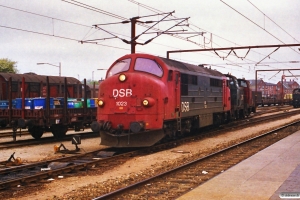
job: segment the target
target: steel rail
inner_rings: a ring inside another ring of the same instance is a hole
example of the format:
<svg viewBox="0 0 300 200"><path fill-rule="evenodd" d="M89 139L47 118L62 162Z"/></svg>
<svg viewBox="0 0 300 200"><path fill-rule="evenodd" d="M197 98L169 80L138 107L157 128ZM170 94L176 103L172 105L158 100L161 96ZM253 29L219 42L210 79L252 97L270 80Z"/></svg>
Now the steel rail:
<svg viewBox="0 0 300 200"><path fill-rule="evenodd" d="M97 168L107 164L107 162L118 162L117 164L122 162L122 159L131 159L134 155L138 155L143 154L146 152L154 152L161 151L161 149L166 149L172 147L178 146L180 144L192 141L203 138L203 132L202 134L186 138L180 140L176 140L176 143L173 141L143 149L122 154L108 158L94 160L93 158L89 161L86 159L82 159L85 161L81 163L80 162L69 166L54 170L40 172L37 174L26 177L21 177L10 181L0 182L0 188L8 188L15 185L20 185L47 178L53 177L54 175L63 174L72 171L77 171L90 168L97 167ZM264 117L264 120L274 120L276 116L276 118L280 118L285 117L291 115L299 114L300 110L296 110L293 112L280 113L276 115ZM72 160L77 159L80 157L84 158L89 153L77 155L73 157L72 156L64 158L65 163L68 159ZM206 134L210 135L223 131L227 131L232 129L232 127L225 127L221 130L215 130ZM246 119L244 122L246 124L239 123L238 126L243 127L253 125L254 121L252 120L250 121ZM34 167L39 166L42 168L45 164L45 162L41 163L37 163ZM255 122L260 123L264 123L261 117ZM28 165L23 167L33 168L33 166ZM13 170L17 171L21 169L17 167ZM9 172L1 172L0 175ZM56 162L63 161L58 159L57 159ZM117 165L109 163L112 166ZM56 160L52 160L53 162Z"/></svg>
<svg viewBox="0 0 300 200"><path fill-rule="evenodd" d="M294 125L298 123L300 123L300 120L288 124L275 129L262 134L246 140L236 144L230 146L200 158L189 162L174 168L161 173L154 176L135 183L119 189L114 191L97 197L92 200L95 200L110 199L126 191L134 188L135 187L141 186L146 184L155 179L160 178L162 177L178 171L195 164L196 163L207 159L212 157L216 155L235 148L253 141L264 137L288 127Z"/></svg>

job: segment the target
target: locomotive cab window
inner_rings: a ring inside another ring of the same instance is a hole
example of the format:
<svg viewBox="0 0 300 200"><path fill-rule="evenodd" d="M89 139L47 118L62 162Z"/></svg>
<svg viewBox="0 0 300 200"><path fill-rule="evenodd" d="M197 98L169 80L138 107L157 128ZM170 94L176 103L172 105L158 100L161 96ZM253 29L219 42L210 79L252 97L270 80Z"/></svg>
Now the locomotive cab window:
<svg viewBox="0 0 300 200"><path fill-rule="evenodd" d="M300 89L294 89L293 94L300 94Z"/></svg>
<svg viewBox="0 0 300 200"><path fill-rule="evenodd" d="M240 80L238 82L240 87L247 87L247 85L246 81Z"/></svg>
<svg viewBox="0 0 300 200"><path fill-rule="evenodd" d="M161 66L160 66L153 60L148 59L144 58L137 58L136 61L134 68L136 71L140 71L149 73L155 75L159 77L162 77L163 73Z"/></svg>
<svg viewBox="0 0 300 200"><path fill-rule="evenodd" d="M238 88L239 86L237 82L232 78L230 78L228 79L230 87L233 88Z"/></svg>
<svg viewBox="0 0 300 200"><path fill-rule="evenodd" d="M111 68L108 73L108 77L112 76L121 72L127 71L129 69L131 60L129 57L128 59L120 60L116 61L116 62Z"/></svg>

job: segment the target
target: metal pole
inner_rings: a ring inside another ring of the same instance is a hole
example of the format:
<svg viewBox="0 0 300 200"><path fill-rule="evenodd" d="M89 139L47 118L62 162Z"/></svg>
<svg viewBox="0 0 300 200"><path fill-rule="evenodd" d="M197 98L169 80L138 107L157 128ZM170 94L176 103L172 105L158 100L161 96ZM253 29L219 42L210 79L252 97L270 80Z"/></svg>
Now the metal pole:
<svg viewBox="0 0 300 200"><path fill-rule="evenodd" d="M283 85L284 73L281 78L281 89L282 93L281 98L281 105L283 105L284 93L284 89Z"/></svg>
<svg viewBox="0 0 300 200"><path fill-rule="evenodd" d="M59 62L59 76L61 76L61 62Z"/></svg>
<svg viewBox="0 0 300 200"><path fill-rule="evenodd" d="M136 22L137 22L135 18L132 18L131 21L131 52L132 54L135 53L135 48L136 44L135 40L133 40L135 37L136 30L135 28Z"/></svg>
<svg viewBox="0 0 300 200"><path fill-rule="evenodd" d="M257 105L257 71L256 69L255 80L255 108Z"/></svg>
<svg viewBox="0 0 300 200"><path fill-rule="evenodd" d="M190 52L207 51L216 51L227 50L244 49L261 48L265 48L282 47L287 47L300 46L300 44L285 44L281 45L266 45L254 46L250 46L232 47L219 48L201 49L197 49L181 50L167 51L167 56L168 60L169 58L170 53L177 53Z"/></svg>
<svg viewBox="0 0 300 200"><path fill-rule="evenodd" d="M60 61L58 66L56 65L54 65L50 63L37 63L37 65L42 65L46 64L60 68L59 69L59 76L61 76L61 63Z"/></svg>
<svg viewBox="0 0 300 200"><path fill-rule="evenodd" d="M108 70L106 69L96 69L99 70ZM102 78L101 79L102 81Z"/></svg>

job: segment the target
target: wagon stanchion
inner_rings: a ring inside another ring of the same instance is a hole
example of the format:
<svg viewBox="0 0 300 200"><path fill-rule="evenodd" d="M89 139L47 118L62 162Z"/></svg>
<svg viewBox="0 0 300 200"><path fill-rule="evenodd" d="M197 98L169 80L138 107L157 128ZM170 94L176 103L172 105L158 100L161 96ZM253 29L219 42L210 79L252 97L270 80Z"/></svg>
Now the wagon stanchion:
<svg viewBox="0 0 300 200"><path fill-rule="evenodd" d="M64 98L63 113L63 122L61 123L66 124L68 122L67 111L67 104L68 106L67 95L68 91L67 86L67 79L65 76L64 81Z"/></svg>
<svg viewBox="0 0 300 200"><path fill-rule="evenodd" d="M22 97L22 101L21 106L22 104L21 110L22 108L21 116L23 120L25 117L25 79L26 78L22 77L22 88L21 93Z"/></svg>
<svg viewBox="0 0 300 200"><path fill-rule="evenodd" d="M17 128L17 122L13 120L12 122L11 120L11 125L13 132L12 136L13 138L14 143L16 140L17 130L18 126Z"/></svg>
<svg viewBox="0 0 300 200"><path fill-rule="evenodd" d="M83 121L86 122L87 110L87 90L86 79L84 79L84 99L83 110L84 112ZM84 127L83 128L84 130Z"/></svg>
<svg viewBox="0 0 300 200"><path fill-rule="evenodd" d="M8 114L9 114L8 122L12 122L12 115L13 115L12 111L13 113L12 108L12 77L9 77L9 96L8 94L9 98L9 107L8 105L9 110Z"/></svg>
<svg viewBox="0 0 300 200"><path fill-rule="evenodd" d="M13 140L15 143L16 139L16 133L17 129L15 127L13 130Z"/></svg>
<svg viewBox="0 0 300 200"><path fill-rule="evenodd" d="M50 124L50 120L49 122L50 118L50 89L49 76L47 76L46 79L47 90L46 101L46 118L47 122L46 120L46 125L49 126Z"/></svg>

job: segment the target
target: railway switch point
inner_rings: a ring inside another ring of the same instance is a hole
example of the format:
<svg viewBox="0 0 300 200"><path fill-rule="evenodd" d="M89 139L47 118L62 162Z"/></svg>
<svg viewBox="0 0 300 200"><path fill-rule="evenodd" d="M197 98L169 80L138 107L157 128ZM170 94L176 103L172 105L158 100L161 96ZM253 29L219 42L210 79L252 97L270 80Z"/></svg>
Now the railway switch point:
<svg viewBox="0 0 300 200"><path fill-rule="evenodd" d="M1 162L0 163L2 165L6 167L10 166L14 166L21 165L22 163L22 159L19 157L15 158L14 156L15 152L14 152L7 161Z"/></svg>
<svg viewBox="0 0 300 200"><path fill-rule="evenodd" d="M54 152L56 153L60 153L58 152L62 153L64 151L70 151L64 146L65 145L61 143L58 147L58 145L54 145ZM60 149L63 148L63 150Z"/></svg>
<svg viewBox="0 0 300 200"><path fill-rule="evenodd" d="M66 153L70 154L75 153L81 150L80 149L78 146L80 143L81 145L81 139L79 135L76 135L72 137L72 144L76 145L75 146L75 150L70 150L65 147L64 144L61 143L59 146L57 145L54 146L54 152L57 153ZM60 149L63 148L62 150Z"/></svg>
<svg viewBox="0 0 300 200"><path fill-rule="evenodd" d="M81 149L77 147L79 146L76 145L81 144L81 139L79 135L76 135L72 137L72 145L73 143L76 147L76 151L79 151Z"/></svg>

